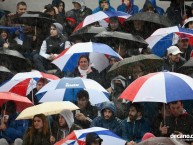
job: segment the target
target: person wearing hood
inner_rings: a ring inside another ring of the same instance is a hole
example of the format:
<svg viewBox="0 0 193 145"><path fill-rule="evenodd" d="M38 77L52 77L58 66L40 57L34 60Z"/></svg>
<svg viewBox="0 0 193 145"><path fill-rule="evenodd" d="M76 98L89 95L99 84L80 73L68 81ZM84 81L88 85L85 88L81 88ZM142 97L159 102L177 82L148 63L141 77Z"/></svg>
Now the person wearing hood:
<svg viewBox="0 0 193 145"><path fill-rule="evenodd" d="M54 143L64 138L74 130L77 130L82 129L81 127L75 124L74 123L74 117L72 111L68 110L65 110L61 111L58 117L58 120L56 124L55 123L52 129L52 134L50 138L50 142Z"/></svg>
<svg viewBox="0 0 193 145"><path fill-rule="evenodd" d="M122 4L117 7L117 11L121 11L127 13L131 15L133 15L137 13L138 13L139 9L137 5L134 5L134 0L122 0Z"/></svg>
<svg viewBox="0 0 193 145"><path fill-rule="evenodd" d="M142 114L143 110L142 106L138 103L131 103L129 107L128 118L124 119L122 123L122 138L128 141L129 142L133 141L137 143L141 141L143 136L146 132L150 132L150 127L147 121L144 119Z"/></svg>
<svg viewBox="0 0 193 145"><path fill-rule="evenodd" d="M73 10L75 13L77 19L77 23L78 23L82 22L85 18L87 16L92 14L92 10L89 8L85 6L85 1L83 0L72 0L73 6L74 6Z"/></svg>
<svg viewBox="0 0 193 145"><path fill-rule="evenodd" d="M181 27L186 28L193 30L193 17L191 17L185 20L183 26Z"/></svg>
<svg viewBox="0 0 193 145"><path fill-rule="evenodd" d="M100 11L115 11L115 10L110 4L110 0L98 0L99 4L99 6L93 10L93 13L96 13Z"/></svg>
<svg viewBox="0 0 193 145"><path fill-rule="evenodd" d="M112 93L111 92L112 101L114 102L117 112L117 117L121 119L125 119L127 116L127 112L128 108L127 105L127 101L123 99L120 99L119 97L123 91L124 91L127 86L127 82L126 78L122 77L124 76L119 75L118 76L112 79L111 83Z"/></svg>
<svg viewBox="0 0 193 145"><path fill-rule="evenodd" d="M57 21L58 22L62 24L65 22L65 3L61 0L53 0L52 2L52 6L57 8L58 12Z"/></svg>
<svg viewBox="0 0 193 145"><path fill-rule="evenodd" d="M156 0L146 0L144 4L143 10L142 8L140 11L143 12L145 11L144 8L148 7L144 5L147 5L149 2L151 4L155 12L159 14L160 15L164 15L164 10L160 7L156 5Z"/></svg>
<svg viewBox="0 0 193 145"><path fill-rule="evenodd" d="M166 13L168 17L172 22L175 25L182 25L184 20L187 18L189 18L192 14L191 15L191 10L192 10L190 6L185 5L185 1L184 3L185 0L171 0L170 6L166 9Z"/></svg>
<svg viewBox="0 0 193 145"><path fill-rule="evenodd" d="M62 33L63 29L63 26L59 23L53 23L50 28L50 36L48 37L44 40L40 49L40 53L33 56L34 65L36 69L42 72L46 72L48 69L52 69L53 67L51 65L51 61L53 61L58 55L60 53L64 50L65 40L66 42L66 37L64 37Z"/></svg>
<svg viewBox="0 0 193 145"><path fill-rule="evenodd" d="M96 117L93 121L92 120L91 127L102 127L108 129L116 134L120 136L122 135L122 129L121 131L122 125L122 121L118 118L117 117L117 111L115 106L114 103L110 102L106 102L102 104L101 110L100 112L101 116Z"/></svg>

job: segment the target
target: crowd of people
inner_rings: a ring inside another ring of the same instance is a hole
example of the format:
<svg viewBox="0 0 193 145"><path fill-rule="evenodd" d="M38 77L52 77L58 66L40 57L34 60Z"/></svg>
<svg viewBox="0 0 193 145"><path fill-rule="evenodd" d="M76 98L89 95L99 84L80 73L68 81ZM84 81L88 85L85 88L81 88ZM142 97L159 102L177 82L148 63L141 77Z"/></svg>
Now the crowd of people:
<svg viewBox="0 0 193 145"><path fill-rule="evenodd" d="M184 134L189 135L193 135L193 103L190 101L184 101L178 100L169 104L157 103L133 103L118 98L128 85L138 78L151 72L166 70L168 71L182 73L193 77L193 69L180 69L183 64L190 60L193 56L193 47L190 43L191 38L187 35L183 34L178 35L178 39L175 45L170 46L166 51L163 57L163 65L155 70L147 70L145 65L139 63L131 68L130 73L125 76L118 74L114 76L109 75L108 72L112 65L121 60L113 56L108 56L109 66L100 72L91 63L88 55L81 55L73 72L63 72L51 62L56 59L58 55L66 49L77 43L86 42L90 41L104 43L112 47L123 59L141 54L146 55L151 53L150 47L143 47L141 51L136 44L132 46L124 40L102 40L98 38L91 37L87 38L83 34L71 37L75 28L84 20L86 16L102 11L116 11L114 7L110 5L110 0L99 0L99 5L96 9L92 10L86 6L84 0L72 0L73 10L65 11L66 4L61 0L53 0L51 4L45 5L42 12L27 11L27 3L23 1L19 2L16 7L16 13L5 13L1 16L0 25L5 27L0 28L0 51L12 50L17 52L25 58L25 63L20 63L16 66L13 60L0 54L0 66L6 67L14 73L36 70L46 73L51 73L56 75L61 78L64 77L79 77L93 79L102 85L110 94L110 101L96 106L90 104L88 91L82 90L77 93L77 102L73 102L81 109L78 111L63 110L60 114L47 117L43 114L38 114L34 116L32 120L15 120L18 115L16 104L12 101L6 102L1 108L0 143L2 145L50 145L64 138L74 130L84 129L92 127L102 127L108 129L122 138L126 141L125 145L133 145L142 141L146 133L151 133L151 137L169 137L173 134L179 135ZM170 19L172 24L189 29L193 29L193 3L191 6L185 5L185 0L171 0L171 4L165 11L156 4L156 0L146 0L141 11L138 6L134 4L134 0L122 0L120 5L117 7L117 11L121 11L131 15L144 12L151 13L156 13ZM110 17L106 31L118 31L124 33L129 33L135 36L139 35L144 40L152 34L152 27L147 27L143 21L133 21L132 28L126 23L122 23L118 16ZM27 96L35 105L39 104L38 100L34 94L50 81L42 78L37 83L36 88ZM35 19L26 23L20 18L25 14L37 14L49 20L47 23L41 20L35 25L31 25ZM93 133L87 135L86 141L86 145L100 145L104 141L97 135ZM22 27L23 36L21 44L19 37L20 34L18 30L11 34L6 27ZM11 79L0 75L0 85ZM88 26L101 27L99 21ZM193 145L193 140L185 141ZM135 49L130 47L136 47Z"/></svg>

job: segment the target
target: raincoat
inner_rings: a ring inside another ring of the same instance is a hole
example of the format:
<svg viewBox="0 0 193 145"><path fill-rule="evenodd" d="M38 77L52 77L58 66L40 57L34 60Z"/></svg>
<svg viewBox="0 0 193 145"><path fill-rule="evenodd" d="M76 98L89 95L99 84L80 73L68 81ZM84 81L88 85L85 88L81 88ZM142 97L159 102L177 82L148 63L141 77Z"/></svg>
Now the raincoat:
<svg viewBox="0 0 193 145"><path fill-rule="evenodd" d="M159 15L163 15L164 14L164 10L160 7L156 5L156 0L146 0L145 4L147 1L151 2L151 3L154 8L157 14L158 13ZM142 12L143 10L144 9L139 10Z"/></svg>
<svg viewBox="0 0 193 145"><path fill-rule="evenodd" d="M103 11L102 7L100 7L100 3L104 0L98 0L99 6L93 10L93 13L96 13L100 11ZM110 4L110 0L107 0L109 5L109 9L107 10L111 11L115 11L115 10Z"/></svg>
<svg viewBox="0 0 193 145"><path fill-rule="evenodd" d="M113 103L109 102L105 102L107 103L104 103L102 107L100 113L101 111L101 116L97 117L92 121L91 126L92 127L101 127L106 128L118 135L121 136L122 132L121 131L122 121L116 117L116 109ZM106 120L104 117L104 113L102 112L106 109L108 109L112 111L113 113L110 119Z"/></svg>
<svg viewBox="0 0 193 145"><path fill-rule="evenodd" d="M130 4L131 5L127 6L126 5L124 2L124 0L122 0L122 4L117 7L117 11L121 11L127 13L131 15L138 13L139 9L137 5L134 5L134 0L130 0Z"/></svg>

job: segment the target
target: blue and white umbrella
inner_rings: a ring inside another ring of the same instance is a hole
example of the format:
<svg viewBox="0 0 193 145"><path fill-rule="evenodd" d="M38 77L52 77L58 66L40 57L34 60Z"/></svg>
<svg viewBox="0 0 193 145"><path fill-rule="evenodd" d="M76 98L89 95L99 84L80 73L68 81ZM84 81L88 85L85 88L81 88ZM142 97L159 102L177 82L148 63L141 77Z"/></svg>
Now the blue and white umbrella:
<svg viewBox="0 0 193 145"><path fill-rule="evenodd" d="M109 98L109 94L100 84L93 80L89 79L84 79L79 77L73 78L65 78L65 77L59 80L55 80L47 84L41 89L36 93L37 99L38 97L39 102L43 102L60 101L68 101L75 102L77 101L77 97L76 96L79 91L84 89L84 90L88 91L89 95L89 99L92 105L99 104L103 102L109 101L108 96Z"/></svg>
<svg viewBox="0 0 193 145"><path fill-rule="evenodd" d="M183 34L190 38L189 42L192 46L193 44L193 30L179 27L177 26L172 26L174 27L161 28L156 30L151 36L146 39L146 41L151 49L153 54L155 54L161 57L163 57L167 49L168 48L172 45L174 45L178 42L179 38L180 37L178 36Z"/></svg>
<svg viewBox="0 0 193 145"><path fill-rule="evenodd" d="M100 72L104 69L109 65L109 59L108 61L109 56L113 56L116 57L121 60L122 58L119 54L115 52L112 48L105 44L99 43L88 42L84 43L78 43L74 45L68 49L63 51L52 63L53 63L61 69L62 71L67 72L73 72L75 68L78 64L78 60L81 55L89 55L90 61L91 64L94 65L94 69L95 68Z"/></svg>

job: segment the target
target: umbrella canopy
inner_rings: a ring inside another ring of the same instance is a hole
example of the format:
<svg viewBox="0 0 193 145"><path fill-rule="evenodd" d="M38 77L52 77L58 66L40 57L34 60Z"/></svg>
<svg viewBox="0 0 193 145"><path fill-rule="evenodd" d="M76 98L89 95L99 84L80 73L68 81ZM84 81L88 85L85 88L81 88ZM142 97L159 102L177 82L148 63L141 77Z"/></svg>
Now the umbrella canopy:
<svg viewBox="0 0 193 145"><path fill-rule="evenodd" d="M49 16L44 13L36 11L28 11L28 12L23 14L18 18L20 23L22 24L26 24L30 26L37 26L41 28L44 28L52 23L56 22L56 20L54 19L49 18Z"/></svg>
<svg viewBox="0 0 193 145"><path fill-rule="evenodd" d="M86 27L83 27L74 32L70 35L69 39L72 41L76 38L78 37L82 37L83 38L85 42L90 42L88 41L92 40L92 37L95 37L93 36L101 32L106 31L107 30L103 27L88 26L84 26Z"/></svg>
<svg viewBox="0 0 193 145"><path fill-rule="evenodd" d="M17 71L15 72L25 71L29 71L30 67L29 69L29 64L23 55L17 51L15 50L3 49L1 50L0 51L0 65L2 65L9 66L7 67L11 70Z"/></svg>
<svg viewBox="0 0 193 145"><path fill-rule="evenodd" d="M153 53L161 57L164 56L165 53L167 49L168 48L172 45L176 44L177 43L179 39L179 35L183 35L181 34L187 35L185 36L189 38L189 42L192 46L193 44L193 30L179 27L177 26L173 26L175 27L161 28L159 29L154 32L150 37L146 39L146 41L151 49Z"/></svg>
<svg viewBox="0 0 193 145"><path fill-rule="evenodd" d="M34 115L43 113L43 114L47 116L50 115L59 114L61 111L66 110L76 110L80 108L78 107L74 104L68 101L64 101L66 102L47 102L34 106L27 108L20 113L16 119L16 120L27 119L31 119L35 116Z"/></svg>
<svg viewBox="0 0 193 145"><path fill-rule="evenodd" d="M20 95L25 96L30 93L31 89L32 91L36 86L37 81L41 78L45 78L49 80L55 80L60 79L54 75L44 73L37 71L32 71L34 72L30 72L18 73L14 76L7 82L1 85L0 88L0 92L3 91L12 92Z"/></svg>
<svg viewBox="0 0 193 145"><path fill-rule="evenodd" d="M127 58L124 59L112 65L112 66L108 72L110 74L114 75L114 76L118 75L122 75L126 77L126 78L133 73L132 70L133 67L139 65L144 67L144 71L149 72L155 71L156 69L160 69L160 68L163 64L163 59L153 54L149 54L147 55L139 54L141 55L134 56Z"/></svg>
<svg viewBox="0 0 193 145"><path fill-rule="evenodd" d="M151 73L147 75L141 77L137 79L128 86L123 92L120 96L120 97L133 102L161 102L166 103L174 101L183 100L192 100L193 98L193 79L190 77L179 73L167 72L160 72L156 73Z"/></svg>
<svg viewBox="0 0 193 145"><path fill-rule="evenodd" d="M85 89L89 94L89 100L93 105L108 101L110 100L107 98L109 95L108 93L100 84L93 80L89 79L85 79L78 77L75 78L63 78L60 80L56 80L51 82L46 85L36 93L36 95L39 100L39 102L61 101L67 101L76 102L77 98L76 94L81 90Z"/></svg>
<svg viewBox="0 0 193 145"><path fill-rule="evenodd" d="M7 101L10 101L11 100L15 102L17 106L17 111L20 112L23 110L28 107L33 106L32 102L26 97L18 95L14 93L6 92L0 92L0 105L1 107L3 103Z"/></svg>
<svg viewBox="0 0 193 145"><path fill-rule="evenodd" d="M7 68L3 66L0 66L0 77L1 75L0 80L0 85L4 82L10 79L11 79L11 76L12 78L14 74Z"/></svg>
<svg viewBox="0 0 193 145"><path fill-rule="evenodd" d="M135 145L189 145L189 144L183 141L180 140L180 139L165 137L155 137L148 139L137 144Z"/></svg>
<svg viewBox="0 0 193 145"><path fill-rule="evenodd" d="M64 145L68 144L73 145L86 145L85 141L86 139L86 135L89 133L95 133L102 139L103 139L102 145L123 145L127 142L112 132L107 129L99 127L93 127L91 128L79 130L76 130L71 133L65 138L61 140L54 144L57 145Z"/></svg>
<svg viewBox="0 0 193 145"><path fill-rule="evenodd" d="M104 69L109 65L109 61L107 57L112 56L116 57L121 60L122 58L120 55L115 52L112 48L105 44L99 43L87 42L85 43L78 43L74 45L68 49L63 51L52 63L54 63L59 68L63 71L68 72L73 72L78 63L78 60L81 55L89 55L90 61L94 67L95 68L100 72Z"/></svg>
<svg viewBox="0 0 193 145"><path fill-rule="evenodd" d="M131 22L132 24L132 22L137 20L140 21L148 22L156 24L160 26L160 28L163 27L168 27L172 26L172 22L170 21L168 17L160 15L156 13L146 12L140 12L142 13L137 13L126 19L125 22L126 24L130 25Z"/></svg>
<svg viewBox="0 0 193 145"><path fill-rule="evenodd" d="M100 23L100 21L108 18L117 16L119 18L123 20L121 21L123 21L131 16L131 15L128 14L123 12L117 11L99 11L99 12L89 15L82 21L84 22L82 22L76 27L74 31L75 31L81 28L91 24L99 21Z"/></svg>
<svg viewBox="0 0 193 145"><path fill-rule="evenodd" d="M186 74L188 74L192 75L193 73L193 59L188 60L186 63L185 63L179 68L179 72Z"/></svg>
<svg viewBox="0 0 193 145"><path fill-rule="evenodd" d="M104 31L100 33L95 36L96 37L101 39L103 38L109 38L112 42L113 40L111 39L113 39L115 40L113 41L117 43L117 39L119 42L119 40L123 40L123 41L128 43L129 48L138 48L136 49L141 48L143 48L148 46L147 42L141 37L139 36L135 36L131 34L122 32L114 31ZM104 43L107 40L105 39Z"/></svg>

